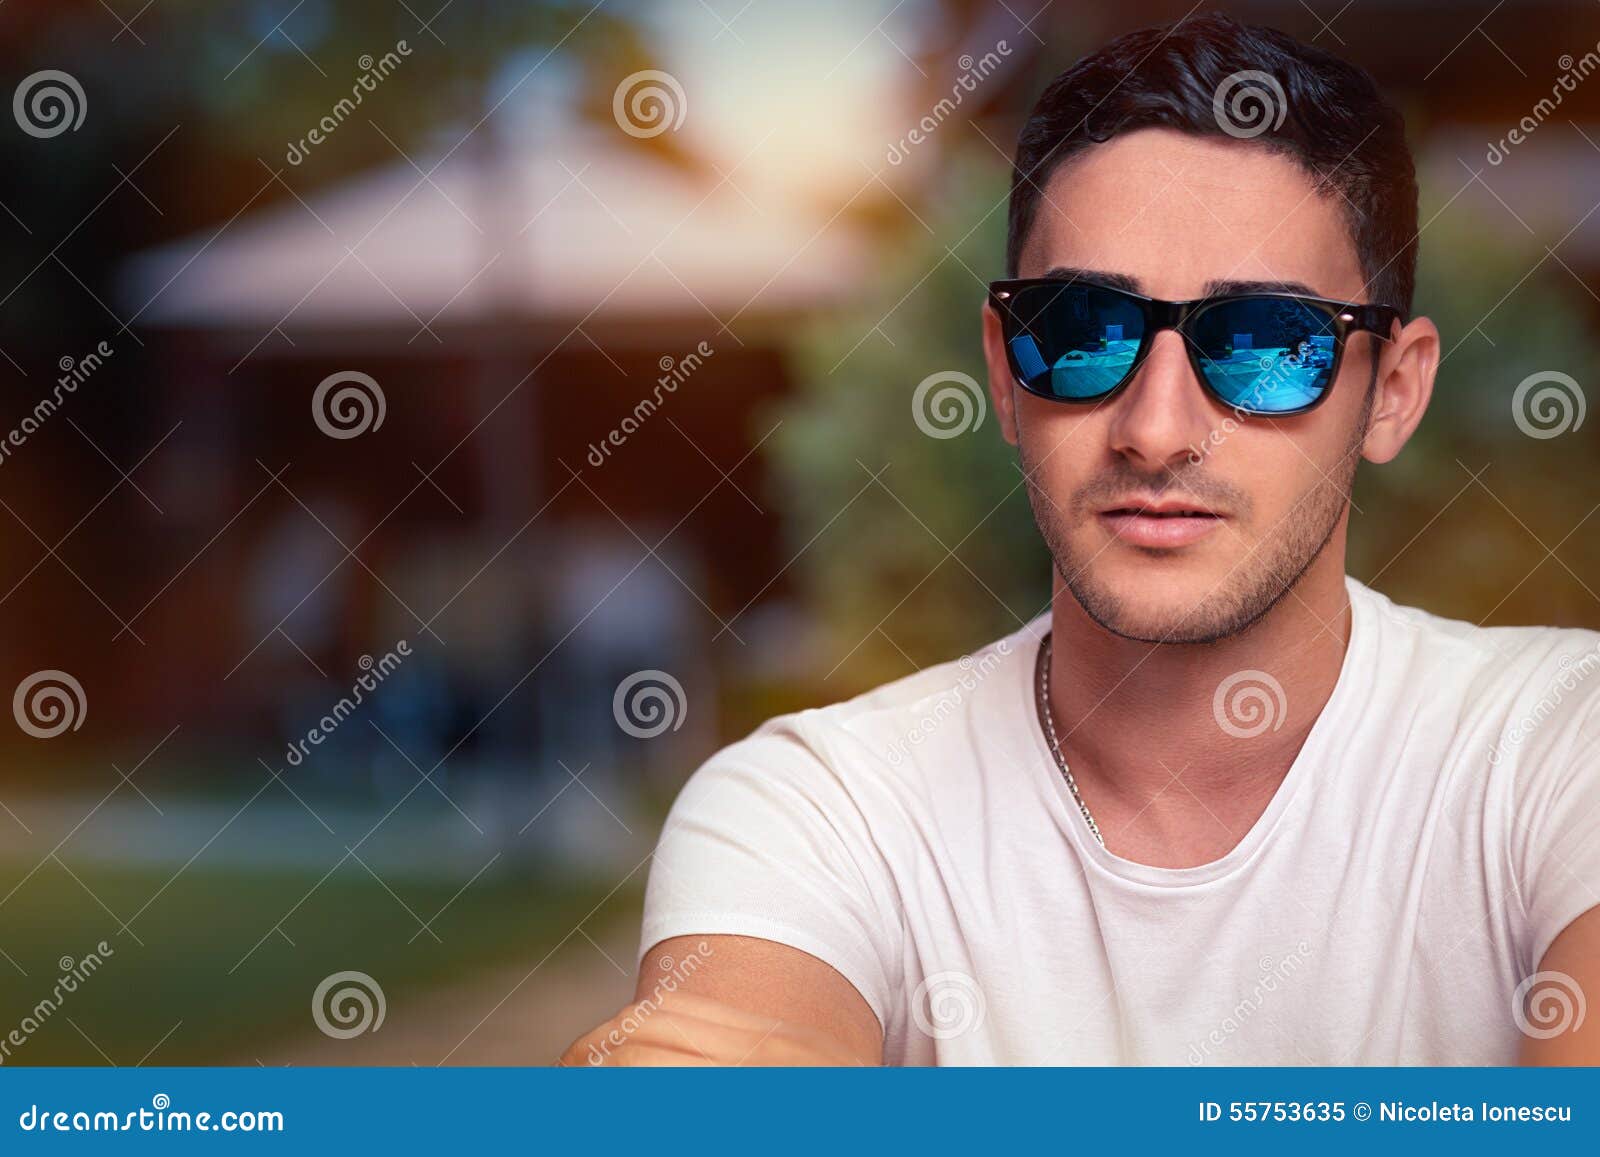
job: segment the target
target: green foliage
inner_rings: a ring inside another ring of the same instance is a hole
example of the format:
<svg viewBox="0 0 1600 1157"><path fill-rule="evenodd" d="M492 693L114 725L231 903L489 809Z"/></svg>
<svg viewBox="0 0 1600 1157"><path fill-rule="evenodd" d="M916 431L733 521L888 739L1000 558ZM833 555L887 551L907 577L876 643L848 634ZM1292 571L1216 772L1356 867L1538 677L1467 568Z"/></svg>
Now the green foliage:
<svg viewBox="0 0 1600 1157"><path fill-rule="evenodd" d="M351 862L335 872L265 871L201 864L175 875L169 866L48 865L32 873L32 861L0 855L0 877L10 885L25 879L6 906L6 949L26 978L0 959L11 975L0 1003L6 1029L17 1027L53 989L63 955L80 960L104 939L112 950L99 970L67 996L6 1063L33 1065L133 1064L160 1044L149 1063L183 1065L245 1063L315 1034L309 1001L322 977L353 966L372 969L392 1011L415 1011L429 990L514 961L543 959L563 943L576 921L636 920L637 890L586 878L491 871L464 890L458 880L389 876L384 883ZM112 907L130 922L125 933L107 913ZM472 1026L470 1021L449 1035L451 1045ZM418 932L425 919L439 939Z"/></svg>
<svg viewBox="0 0 1600 1157"><path fill-rule="evenodd" d="M1005 229L1005 174L990 161L956 166L939 203L898 243L890 245L878 281L847 314L821 323L800 342L799 393L781 412L772 452L802 587L823 634L818 647L829 686L866 686L960 654L1014 629L1044 609L1049 597L1049 562L1032 521L1014 451L1002 440L987 397L979 318L986 280L1000 275ZM913 395L928 374L962 372L978 383L984 411L980 424L955 438L930 438L914 420Z"/></svg>
<svg viewBox="0 0 1600 1157"><path fill-rule="evenodd" d="M1600 363L1600 346L1587 313L1588 296L1575 278L1544 252L1545 239L1528 234L1510 220L1479 220L1452 208L1438 215L1425 202L1416 313L1434 319L1442 334L1442 359L1432 404L1419 430L1399 458L1383 467L1363 466L1356 489L1349 566L1351 573L1376 582L1392 598L1473 622L1600 625L1600 585L1600 520L1587 519L1599 501L1595 418L1549 439L1531 438L1513 419L1513 397L1520 382L1544 370L1570 374L1587 394L1586 407L1596 402L1592 367Z"/></svg>

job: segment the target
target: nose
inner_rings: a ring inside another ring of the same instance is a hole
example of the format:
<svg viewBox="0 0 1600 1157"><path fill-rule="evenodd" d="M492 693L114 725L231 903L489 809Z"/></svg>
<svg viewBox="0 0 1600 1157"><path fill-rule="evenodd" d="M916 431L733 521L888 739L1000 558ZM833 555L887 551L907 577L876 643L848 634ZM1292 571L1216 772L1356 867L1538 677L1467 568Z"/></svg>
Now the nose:
<svg viewBox="0 0 1600 1157"><path fill-rule="evenodd" d="M1155 336L1150 350L1138 373L1113 403L1109 434L1110 448L1147 473L1175 469L1209 435L1213 406L1195 376L1180 334L1166 329Z"/></svg>

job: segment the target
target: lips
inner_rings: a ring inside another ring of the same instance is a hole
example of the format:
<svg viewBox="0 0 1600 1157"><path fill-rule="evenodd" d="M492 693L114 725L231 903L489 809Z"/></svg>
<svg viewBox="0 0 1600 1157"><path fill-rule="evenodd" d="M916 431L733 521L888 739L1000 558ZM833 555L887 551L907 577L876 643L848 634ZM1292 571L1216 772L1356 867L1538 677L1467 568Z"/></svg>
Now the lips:
<svg viewBox="0 0 1600 1157"><path fill-rule="evenodd" d="M1213 533L1225 517L1197 503L1181 499L1165 498L1148 500L1125 499L1100 511L1098 517L1102 525L1119 540L1129 545L1157 549L1169 549L1189 545Z"/></svg>

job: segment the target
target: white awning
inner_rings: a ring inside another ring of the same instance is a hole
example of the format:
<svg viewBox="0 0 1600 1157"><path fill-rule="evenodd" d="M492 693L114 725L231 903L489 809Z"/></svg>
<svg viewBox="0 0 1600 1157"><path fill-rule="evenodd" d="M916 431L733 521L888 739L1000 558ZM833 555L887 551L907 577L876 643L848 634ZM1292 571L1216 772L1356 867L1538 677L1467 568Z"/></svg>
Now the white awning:
<svg viewBox="0 0 1600 1157"><path fill-rule="evenodd" d="M135 256L124 268L118 296L142 326L280 328L292 340L296 332L368 326L445 326L521 317L574 324L585 319L698 317L768 314L823 304L847 292L868 250L849 222L760 185L757 172L696 178L672 166L618 128L569 124L514 148L495 145L487 124L439 163L447 149L397 162L297 200L281 197L269 208ZM340 135L375 131L353 117L319 148L337 149ZM283 179L294 188L300 170L283 164Z"/></svg>

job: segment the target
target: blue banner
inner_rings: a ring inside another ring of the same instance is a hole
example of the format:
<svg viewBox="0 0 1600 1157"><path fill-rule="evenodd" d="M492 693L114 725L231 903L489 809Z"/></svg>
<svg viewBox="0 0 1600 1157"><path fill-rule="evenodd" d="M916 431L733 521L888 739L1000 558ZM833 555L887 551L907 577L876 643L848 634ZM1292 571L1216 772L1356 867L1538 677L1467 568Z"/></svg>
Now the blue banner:
<svg viewBox="0 0 1600 1157"><path fill-rule="evenodd" d="M1424 1143L1447 1144L1453 1152L1506 1152L1508 1146L1548 1143L1593 1152L1600 1137L1600 1077L1595 1070L1451 1069L657 1070L457 1069L26 1069L0 1068L0 1152L12 1154L91 1146L110 1150L242 1146L310 1152L435 1152L467 1142L504 1143L535 1154L549 1149L704 1153L727 1148L765 1152L1005 1151L1024 1144L1065 1152L1087 1145L1120 1152L1181 1143L1186 1151L1234 1152L1261 1144L1294 1145L1296 1152L1411 1152Z"/></svg>

